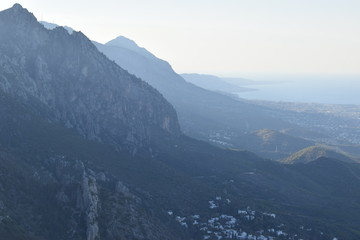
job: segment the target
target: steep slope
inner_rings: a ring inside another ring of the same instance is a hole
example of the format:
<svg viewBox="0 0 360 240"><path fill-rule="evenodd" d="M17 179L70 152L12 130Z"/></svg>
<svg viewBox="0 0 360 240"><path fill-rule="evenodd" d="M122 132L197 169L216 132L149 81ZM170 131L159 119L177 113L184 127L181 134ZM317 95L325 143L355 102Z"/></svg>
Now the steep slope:
<svg viewBox="0 0 360 240"><path fill-rule="evenodd" d="M196 138L208 141L211 135L215 134L228 135L236 135L243 132L252 131L263 128L279 129L295 127L279 119L273 118L269 113L269 109L236 99L214 92L203 89L185 81L182 77L174 72L169 63L157 58L152 54L144 49L139 47L132 41L121 37L106 44L95 43L96 47L107 56L125 69L139 77L153 86L174 106L178 114L180 124L184 133Z"/></svg>
<svg viewBox="0 0 360 240"><path fill-rule="evenodd" d="M284 163L290 164L303 163L308 163L313 161L319 158L323 157L341 160L342 161L351 163L358 162L360 162L359 161L355 159L348 154L335 148L321 145L315 145L317 146L313 146L305 148L293 154L287 158L280 160Z"/></svg>
<svg viewBox="0 0 360 240"><path fill-rule="evenodd" d="M66 30L60 27L50 31L46 29L37 21L33 15L19 5L13 7L0 13L0 77L0 88L6 92L21 99L25 103L30 104L36 101L50 112L52 121L60 122L69 127L74 128L82 135L88 138L113 144L119 146L124 143L133 146L139 146L148 144L155 133L161 132L169 134L179 135L180 131L175 110L157 91L147 84L124 70L100 53L92 43L80 32L74 32L70 35Z"/></svg>
<svg viewBox="0 0 360 240"><path fill-rule="evenodd" d="M273 140L273 144L283 145L278 153L275 149L269 150L270 147L262 150L248 143L256 141L250 140L249 142L247 138L254 138L253 134L248 132L266 127L272 127L279 130L286 127L289 129L298 128L282 121L271 117L273 115L269 109L259 107L255 104L252 104L235 100L230 97L203 89L184 81L184 79L173 71L169 63L157 58L145 49L137 46L135 42L124 37L118 37L105 45L95 42L94 43L99 50L103 52L111 59L115 60L119 65L148 82L162 93L176 108L183 131L188 135L200 139L205 140L217 145L254 151L264 157L274 159L282 158L292 153L301 149L287 145L282 141L277 143ZM311 144L302 147L313 145ZM289 136L289 138L296 138Z"/></svg>
<svg viewBox="0 0 360 240"><path fill-rule="evenodd" d="M134 161L128 153L116 151L111 147L92 141L85 140L74 131L66 128L58 124L50 123L39 114L33 113L24 105L19 103L13 98L0 90L0 135L0 239L92 239L184 239L183 234L178 232L176 227L161 219L166 219L166 215L159 210L154 213L149 209L159 209L146 192L142 192L123 181L131 182L130 176L140 176L145 173L141 168L141 163L137 166L138 172L133 170L129 173ZM160 166L148 159L155 169Z"/></svg>

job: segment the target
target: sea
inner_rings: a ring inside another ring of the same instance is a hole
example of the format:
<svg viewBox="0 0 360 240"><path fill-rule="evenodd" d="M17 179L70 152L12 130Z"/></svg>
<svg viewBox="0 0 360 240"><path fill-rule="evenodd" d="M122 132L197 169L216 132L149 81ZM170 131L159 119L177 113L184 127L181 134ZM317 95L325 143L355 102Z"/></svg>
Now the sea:
<svg viewBox="0 0 360 240"><path fill-rule="evenodd" d="M288 74L276 75L272 74L264 75L247 75L246 78L256 81L255 84L245 86L256 90L237 93L241 98L256 100L281 101L288 102L301 102L312 103L335 104L353 104L360 105L360 75L320 75Z"/></svg>

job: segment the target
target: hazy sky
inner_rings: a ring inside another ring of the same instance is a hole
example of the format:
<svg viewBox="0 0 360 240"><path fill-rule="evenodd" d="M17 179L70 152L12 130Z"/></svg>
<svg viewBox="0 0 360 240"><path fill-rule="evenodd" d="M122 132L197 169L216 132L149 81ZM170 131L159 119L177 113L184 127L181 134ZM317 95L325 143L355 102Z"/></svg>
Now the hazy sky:
<svg viewBox="0 0 360 240"><path fill-rule="evenodd" d="M18 0L19 3L33 13L38 19L72 27L85 33L89 38L104 43L120 35L130 38L159 57L169 61L177 72L192 72L236 75L241 72L311 72L338 73L360 73L360 0L169 0L60 0ZM0 10L13 6L14 1L0 0Z"/></svg>

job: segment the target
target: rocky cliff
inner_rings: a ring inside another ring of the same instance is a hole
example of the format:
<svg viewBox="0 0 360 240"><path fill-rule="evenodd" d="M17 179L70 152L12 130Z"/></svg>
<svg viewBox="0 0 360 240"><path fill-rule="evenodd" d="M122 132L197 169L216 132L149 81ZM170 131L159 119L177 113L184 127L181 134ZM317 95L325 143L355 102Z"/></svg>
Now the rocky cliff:
<svg viewBox="0 0 360 240"><path fill-rule="evenodd" d="M162 239L185 239L174 235L166 222L159 220L158 213L154 214L154 206L145 193L140 195L135 186L123 181L129 178L119 173L119 169L123 169L128 172L129 167L118 167L131 155L126 151L115 151L113 148L97 142L84 139L73 130L43 119L41 115L35 113L24 104L18 102L0 89L0 239L16 240L67 239L79 240L114 239L149 239L153 240ZM136 162L136 158L131 157L130 163ZM93 157L98 159L97 165L93 161ZM160 213L161 217L166 217L165 213ZM133 170L130 174L136 174Z"/></svg>
<svg viewBox="0 0 360 240"><path fill-rule="evenodd" d="M74 32L70 34L61 26L52 30L45 29L32 14L16 3L13 7L0 13L0 89L19 99L24 103L33 106L35 101L42 110L46 109L49 113L49 120L62 123L68 127L76 129L80 134L86 138L112 144L118 148L122 145L131 146L142 146L147 144L155 134L163 133L174 135L179 135L180 131L175 110L157 91L146 83L127 72L100 53L87 37L80 32Z"/></svg>

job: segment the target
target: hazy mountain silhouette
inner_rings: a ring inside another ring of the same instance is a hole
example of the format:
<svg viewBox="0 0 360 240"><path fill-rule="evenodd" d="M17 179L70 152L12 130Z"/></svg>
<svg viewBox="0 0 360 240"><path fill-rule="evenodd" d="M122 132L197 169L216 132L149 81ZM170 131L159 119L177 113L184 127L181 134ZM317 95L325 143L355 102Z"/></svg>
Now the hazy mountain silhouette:
<svg viewBox="0 0 360 240"><path fill-rule="evenodd" d="M171 68L170 64L162 60L157 58L152 54L142 48L137 48L133 41L120 37L121 41L114 40L104 45L95 43L98 49L111 59L131 73L139 77L153 86L174 106L178 114L179 120L183 131L190 136L206 140L213 134L217 132L233 132L238 133L246 131L251 131L264 128L279 129L295 127L290 124L279 119L274 118L268 113L269 109L250 103L229 97L222 94L206 90L187 82Z"/></svg>
<svg viewBox="0 0 360 240"><path fill-rule="evenodd" d="M212 136L217 135L226 137L231 136L230 144L226 147L233 147L243 149L250 149L258 153L262 152L261 156L274 159L281 158L301 149L296 147L294 152L291 145L273 141L273 144L277 144L283 146L280 152L275 153L275 147L272 153L268 150L255 149L256 145L251 145L247 139L252 135L248 133L264 128L282 130L283 128L292 129L299 129L299 127L290 124L278 118L272 117L271 110L245 101L204 89L186 81L172 69L171 65L167 62L158 58L145 49L140 47L133 41L121 36L105 44L93 42L98 49L119 65L156 88L175 108L178 114L180 124L184 133L190 136L220 145L224 140L219 141ZM187 75L208 79L208 77L218 79L214 76L202 75ZM255 81L247 80L247 83ZM285 149L286 145L290 149Z"/></svg>
<svg viewBox="0 0 360 240"><path fill-rule="evenodd" d="M187 81L205 89L211 90L212 91L216 91L234 93L248 91L255 91L256 89L249 88L245 87L241 87L237 85L229 83L225 81L221 78L213 75L198 74L192 73L188 73L180 75Z"/></svg>
<svg viewBox="0 0 360 240"><path fill-rule="evenodd" d="M56 28L57 27L59 27L59 25L52 23L51 23L44 21L40 21L41 24L44 25L45 28L52 30ZM75 30L70 27L66 26L61 26L69 32L69 34L72 34L74 31Z"/></svg>

